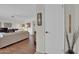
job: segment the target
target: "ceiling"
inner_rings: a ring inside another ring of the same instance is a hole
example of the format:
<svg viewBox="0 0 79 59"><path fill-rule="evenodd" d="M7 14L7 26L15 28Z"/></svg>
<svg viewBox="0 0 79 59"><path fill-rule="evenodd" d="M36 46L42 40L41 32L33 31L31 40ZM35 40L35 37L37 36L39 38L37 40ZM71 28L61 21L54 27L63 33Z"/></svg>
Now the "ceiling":
<svg viewBox="0 0 79 59"><path fill-rule="evenodd" d="M36 5L32 4L0 4L0 19L2 20L6 20L4 19L9 20L17 20L21 21L31 19L35 16L36 9Z"/></svg>

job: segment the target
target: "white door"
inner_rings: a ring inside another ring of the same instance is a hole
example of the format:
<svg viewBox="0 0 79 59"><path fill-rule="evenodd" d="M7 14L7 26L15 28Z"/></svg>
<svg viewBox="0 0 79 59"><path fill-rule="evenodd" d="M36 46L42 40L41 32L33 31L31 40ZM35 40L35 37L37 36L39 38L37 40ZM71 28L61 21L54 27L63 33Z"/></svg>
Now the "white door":
<svg viewBox="0 0 79 59"><path fill-rule="evenodd" d="M51 5L45 5L45 39L46 37L45 42L45 49L46 53L64 53L64 10L63 6L58 4L59 5L54 4L56 5L53 4Z"/></svg>

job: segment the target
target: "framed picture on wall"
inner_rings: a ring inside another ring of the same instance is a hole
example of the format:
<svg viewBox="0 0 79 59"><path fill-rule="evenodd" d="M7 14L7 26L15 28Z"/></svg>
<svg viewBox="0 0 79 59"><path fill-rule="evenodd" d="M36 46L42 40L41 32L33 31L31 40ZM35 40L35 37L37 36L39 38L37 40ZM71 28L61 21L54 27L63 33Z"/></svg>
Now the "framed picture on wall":
<svg viewBox="0 0 79 59"><path fill-rule="evenodd" d="M30 28L31 27L31 23L27 23L27 27Z"/></svg>
<svg viewBox="0 0 79 59"><path fill-rule="evenodd" d="M69 14L69 33L71 33L71 14Z"/></svg>
<svg viewBox="0 0 79 59"><path fill-rule="evenodd" d="M8 28L12 27L12 23L4 23L4 27L7 28Z"/></svg>
<svg viewBox="0 0 79 59"><path fill-rule="evenodd" d="M37 24L38 26L42 26L42 13L40 12L41 13L37 13Z"/></svg>
<svg viewBox="0 0 79 59"><path fill-rule="evenodd" d="M2 26L1 21L0 23L0 29Z"/></svg>

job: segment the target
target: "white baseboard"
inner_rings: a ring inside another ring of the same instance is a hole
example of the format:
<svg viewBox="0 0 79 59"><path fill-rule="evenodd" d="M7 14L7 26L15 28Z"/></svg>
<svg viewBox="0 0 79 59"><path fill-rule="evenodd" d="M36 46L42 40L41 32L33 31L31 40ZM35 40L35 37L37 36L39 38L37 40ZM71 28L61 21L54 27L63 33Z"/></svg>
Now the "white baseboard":
<svg viewBox="0 0 79 59"><path fill-rule="evenodd" d="M39 52L35 52L35 54L46 54L48 53Z"/></svg>

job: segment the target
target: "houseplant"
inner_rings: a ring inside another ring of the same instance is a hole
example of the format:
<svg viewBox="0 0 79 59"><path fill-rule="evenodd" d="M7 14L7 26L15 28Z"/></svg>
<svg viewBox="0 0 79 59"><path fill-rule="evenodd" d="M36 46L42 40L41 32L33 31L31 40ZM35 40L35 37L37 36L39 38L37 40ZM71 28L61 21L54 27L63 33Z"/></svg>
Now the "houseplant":
<svg viewBox="0 0 79 59"><path fill-rule="evenodd" d="M66 38L68 46L68 50L65 52L68 54L74 54L75 53L73 49L74 49L75 44L79 36L79 27L77 31L73 33L73 39L71 47L70 44L68 36L68 33L66 31Z"/></svg>

